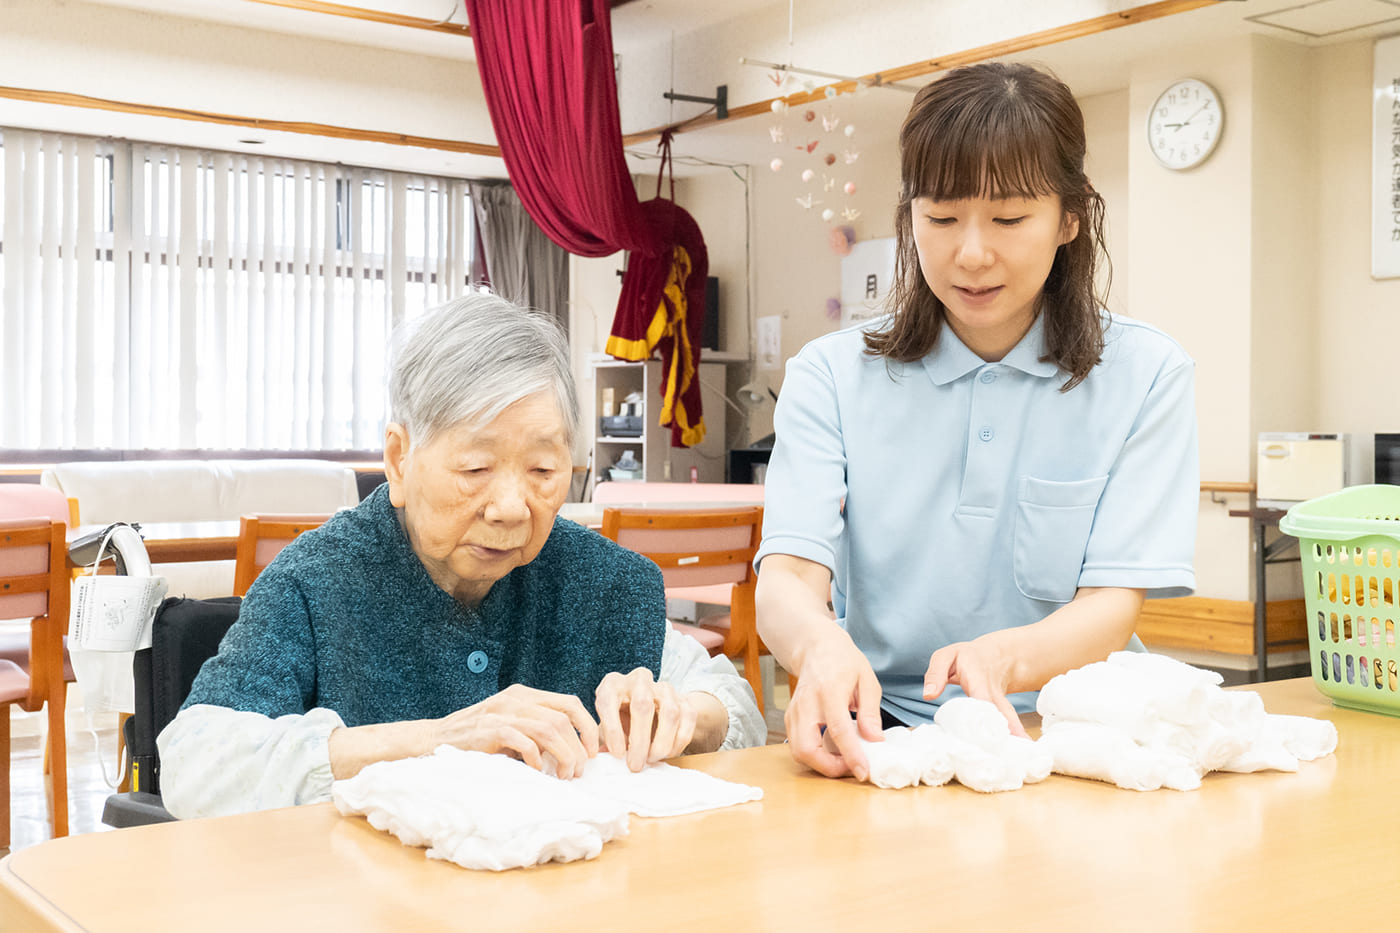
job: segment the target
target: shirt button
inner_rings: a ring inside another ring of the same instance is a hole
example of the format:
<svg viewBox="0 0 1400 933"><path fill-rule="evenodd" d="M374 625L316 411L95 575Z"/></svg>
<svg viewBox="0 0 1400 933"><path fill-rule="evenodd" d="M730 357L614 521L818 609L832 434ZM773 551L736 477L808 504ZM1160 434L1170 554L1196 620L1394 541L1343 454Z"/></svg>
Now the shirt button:
<svg viewBox="0 0 1400 933"><path fill-rule="evenodd" d="M989 426L983 426L979 432L980 439L984 442L989 442L994 437L994 430Z"/></svg>
<svg viewBox="0 0 1400 933"><path fill-rule="evenodd" d="M479 674L487 668L488 664L488 658L485 652L477 650L470 653L467 660L468 669L475 674Z"/></svg>
<svg viewBox="0 0 1400 933"><path fill-rule="evenodd" d="M997 374L993 371L988 370L983 372L980 377L980 381L985 384L989 384L997 380Z"/></svg>

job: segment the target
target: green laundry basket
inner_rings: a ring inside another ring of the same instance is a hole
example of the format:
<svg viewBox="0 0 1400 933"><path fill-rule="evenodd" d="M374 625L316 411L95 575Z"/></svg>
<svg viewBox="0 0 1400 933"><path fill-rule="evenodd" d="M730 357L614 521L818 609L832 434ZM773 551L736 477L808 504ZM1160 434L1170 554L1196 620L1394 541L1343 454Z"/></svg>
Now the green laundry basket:
<svg viewBox="0 0 1400 933"><path fill-rule="evenodd" d="M1400 716L1400 649L1397 645L1397 628L1400 624L1400 485L1369 485L1351 487L1292 506L1280 522L1280 530L1299 539L1312 676L1316 687L1336 705Z"/></svg>

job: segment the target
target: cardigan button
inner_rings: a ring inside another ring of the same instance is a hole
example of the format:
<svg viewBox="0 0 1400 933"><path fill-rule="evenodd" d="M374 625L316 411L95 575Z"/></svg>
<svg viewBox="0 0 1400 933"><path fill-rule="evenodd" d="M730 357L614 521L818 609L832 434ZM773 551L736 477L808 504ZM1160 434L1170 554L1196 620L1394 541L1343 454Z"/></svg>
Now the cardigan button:
<svg viewBox="0 0 1400 933"><path fill-rule="evenodd" d="M475 674L480 674L488 667L488 658L485 652L477 650L470 653L467 660L468 669Z"/></svg>

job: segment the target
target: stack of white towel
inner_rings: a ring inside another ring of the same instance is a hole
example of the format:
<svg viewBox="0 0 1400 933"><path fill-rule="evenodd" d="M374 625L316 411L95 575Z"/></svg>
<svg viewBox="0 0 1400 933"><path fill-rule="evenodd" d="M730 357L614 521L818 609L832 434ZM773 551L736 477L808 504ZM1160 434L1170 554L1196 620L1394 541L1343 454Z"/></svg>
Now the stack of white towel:
<svg viewBox="0 0 1400 933"><path fill-rule="evenodd" d="M883 742L861 741L870 766L870 782L886 788L944 784L954 777L968 788L984 792L1012 790L1041 780L1050 772L1103 781L1131 790L1196 789L1207 771L1296 771L1300 763L1332 753L1338 738L1331 721L1266 713L1258 693L1222 690L1220 676L1160 655L1120 651L1101 661L1053 678L1040 692L1037 708L1042 717L1042 737L1036 742L1012 736L1004 716L989 702L963 697L944 702L932 723L914 728L897 727L885 730Z"/></svg>
<svg viewBox="0 0 1400 933"><path fill-rule="evenodd" d="M1019 789L1024 783L1036 783L1048 777L1052 763L1049 753L1030 740L1011 735L1007 720L992 703L962 696L943 703L935 715L935 722L914 728L894 727L884 731L884 742L861 741L869 764L869 781L883 788L900 788L922 784L934 787L955 778L964 785L979 792L995 792Z"/></svg>
<svg viewBox="0 0 1400 933"><path fill-rule="evenodd" d="M651 817L679 815L761 799L761 789L727 782L698 771L657 763L635 774L612 755L601 754L589 761L581 778L562 781L508 757L440 746L432 756L374 763L355 776L332 784L332 798L343 815L364 815L374 828L391 833L406 845L428 847L427 855L469 868L496 870L596 857L606 841L627 834L628 812Z"/></svg>
<svg viewBox="0 0 1400 933"><path fill-rule="evenodd" d="M1040 744L1053 755L1055 772L1103 781L1128 789L1151 790L1166 787L1184 791L1199 788L1203 774L1213 770L1243 772L1266 770L1296 771L1300 761L1309 761L1333 752L1337 741L1336 727L1329 721L1266 713L1258 693L1220 689L1221 677L1160 655L1119 651L1107 659L1053 678L1041 691L1036 708L1043 718Z"/></svg>

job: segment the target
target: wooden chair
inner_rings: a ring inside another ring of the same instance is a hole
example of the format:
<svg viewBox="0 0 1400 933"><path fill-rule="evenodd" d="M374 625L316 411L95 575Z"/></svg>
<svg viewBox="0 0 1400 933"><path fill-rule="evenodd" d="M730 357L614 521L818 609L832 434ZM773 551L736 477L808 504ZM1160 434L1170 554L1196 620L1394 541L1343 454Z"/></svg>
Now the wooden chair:
<svg viewBox="0 0 1400 933"><path fill-rule="evenodd" d="M244 596L261 570L268 565L280 550L302 533L318 527L331 517L330 513L300 515L278 514L241 515L234 576L234 596Z"/></svg>
<svg viewBox="0 0 1400 933"><path fill-rule="evenodd" d="M745 677L753 688L761 712L764 708L763 682L759 662L760 654L767 652L757 635L754 596L756 578L752 563L760 542L763 511L761 505L732 508L698 509L687 511L672 509L608 508L604 510L602 534L621 545L648 557L661 568L668 596L673 596L682 588L727 586L730 612L703 618L695 625L673 621L672 627L699 640L713 656L743 657Z"/></svg>
<svg viewBox="0 0 1400 933"><path fill-rule="evenodd" d="M51 773L52 832L57 838L68 834L64 668L63 639L69 618L70 582L66 558L66 523L43 516L23 518L0 518L0 619L30 618L30 648L24 666L8 659L0 661L0 743L4 755L0 799L0 846L8 847L10 832L10 807L9 784L10 760L9 727L11 703L31 712L46 706L48 727L46 767ZM5 512L14 512L15 502L5 501Z"/></svg>

